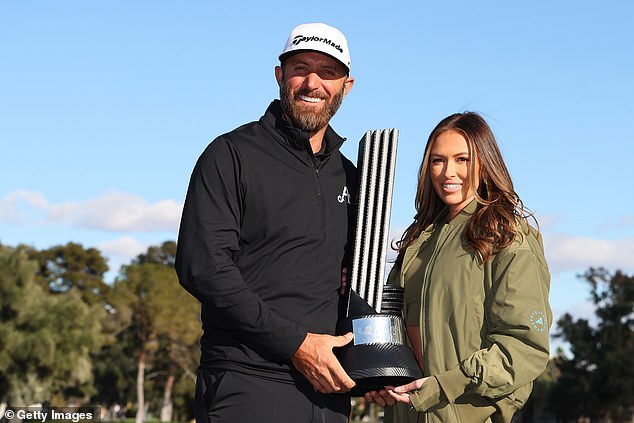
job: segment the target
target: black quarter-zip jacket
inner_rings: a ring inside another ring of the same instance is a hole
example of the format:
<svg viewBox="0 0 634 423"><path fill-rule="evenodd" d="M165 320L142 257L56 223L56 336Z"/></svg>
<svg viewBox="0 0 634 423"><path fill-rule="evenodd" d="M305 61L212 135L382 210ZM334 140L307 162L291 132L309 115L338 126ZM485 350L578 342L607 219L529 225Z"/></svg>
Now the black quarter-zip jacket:
<svg viewBox="0 0 634 423"><path fill-rule="evenodd" d="M325 133L325 153L319 160L312 154L307 133L289 126L282 116L279 100L274 100L259 121L249 123L215 139L200 156L192 173L179 230L176 269L181 285L201 302L203 328L201 366L249 371L286 379L297 376L289 362L308 332L334 334L337 318L341 270L345 260L352 227L357 179L355 166L338 151L344 140L329 127Z"/></svg>

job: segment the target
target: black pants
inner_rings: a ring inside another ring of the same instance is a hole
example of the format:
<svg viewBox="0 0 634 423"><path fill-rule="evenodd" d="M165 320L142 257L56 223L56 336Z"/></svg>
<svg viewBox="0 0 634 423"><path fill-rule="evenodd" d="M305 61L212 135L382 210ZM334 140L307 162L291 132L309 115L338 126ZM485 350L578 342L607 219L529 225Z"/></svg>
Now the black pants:
<svg viewBox="0 0 634 423"><path fill-rule="evenodd" d="M347 395L335 394L323 394L316 392L310 384L297 384L229 370L214 369L216 370L199 370L196 384L195 401L196 423L347 423L350 411L350 400Z"/></svg>

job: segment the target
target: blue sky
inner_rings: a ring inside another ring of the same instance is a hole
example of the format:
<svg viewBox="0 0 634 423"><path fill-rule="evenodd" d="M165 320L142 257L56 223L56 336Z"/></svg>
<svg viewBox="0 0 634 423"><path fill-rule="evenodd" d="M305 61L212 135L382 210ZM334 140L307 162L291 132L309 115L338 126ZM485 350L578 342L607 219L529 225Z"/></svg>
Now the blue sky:
<svg viewBox="0 0 634 423"><path fill-rule="evenodd" d="M13 246L23 242L42 249L72 241L100 249L109 260L112 279L118 268L150 246L176 239L182 203L194 161L213 137L258 118L278 92L273 73L277 58L293 25L305 22L325 22L340 28L349 39L355 85L331 125L348 140L342 149L354 162L359 140L367 130L396 127L400 131L391 230L398 235L412 218L416 175L427 136L437 122L451 113L467 110L481 112L493 128L520 196L540 221L552 277L551 301L556 317L565 312L590 318L587 286L575 277L593 265L634 273L634 191L632 187L634 67L633 1L502 1L402 2L281 1L260 3L239 1L230 2L194 1L1 1L0 10L0 243Z"/></svg>

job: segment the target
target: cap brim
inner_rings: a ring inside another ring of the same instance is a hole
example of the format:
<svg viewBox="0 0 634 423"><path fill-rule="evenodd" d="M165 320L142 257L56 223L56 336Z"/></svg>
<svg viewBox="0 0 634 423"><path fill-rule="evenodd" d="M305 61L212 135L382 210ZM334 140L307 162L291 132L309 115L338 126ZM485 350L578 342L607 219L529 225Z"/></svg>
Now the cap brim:
<svg viewBox="0 0 634 423"><path fill-rule="evenodd" d="M280 63L283 63L283 61L296 54L304 52L314 52L322 54L332 58L340 64L349 74L350 68L342 62L336 57L322 51L313 49L297 49L293 50L280 54L279 57Z"/></svg>

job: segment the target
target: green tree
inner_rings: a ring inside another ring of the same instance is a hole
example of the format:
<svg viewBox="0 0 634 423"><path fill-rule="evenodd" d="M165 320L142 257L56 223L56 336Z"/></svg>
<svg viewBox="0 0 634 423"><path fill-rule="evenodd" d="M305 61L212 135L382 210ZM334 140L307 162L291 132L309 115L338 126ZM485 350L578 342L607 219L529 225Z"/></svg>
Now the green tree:
<svg viewBox="0 0 634 423"><path fill-rule="evenodd" d="M95 393L91 398L91 404L102 404L109 408L116 405L124 407L135 394L133 379L137 366L136 353L136 336L131 330L118 330L113 327L113 322L108 319L104 335L106 339L101 349L92 356ZM111 319L112 315L108 313L107 318Z"/></svg>
<svg viewBox="0 0 634 423"><path fill-rule="evenodd" d="M156 315L157 333L167 359L167 363L163 390L161 411L159 415L161 421L165 422L172 420L173 401L173 388L180 375L185 375L190 382L192 391L200 352L198 341L201 335L200 314L200 308L199 303L178 285L176 277L173 273L171 278L163 280L168 283L163 287L163 303L159 305L160 309Z"/></svg>
<svg viewBox="0 0 634 423"><path fill-rule="evenodd" d="M591 268L582 277L589 283L598 323L594 328L587 319L574 319L567 313L558 322L559 331L556 335L569 343L572 359L561 354L556 358L560 372L552 396L553 410L558 418L564 420L574 419L582 416L611 420L621 421L630 416L634 407L634 369L631 365L631 361L634 356L634 278L617 271L613 274L602 268L597 269Z"/></svg>
<svg viewBox="0 0 634 423"><path fill-rule="evenodd" d="M185 382L189 381L192 388L195 381L195 370L198 364L199 352L199 346L198 341L202 332L200 322L200 307L198 302L180 286L173 268L176 254L176 243L172 241L167 241L159 246L150 246L146 253L137 256L136 264L154 264L164 267L165 271L164 277L157 279L155 288L161 293L152 304L156 308L151 312L155 319L156 333L158 337L161 351L165 352L166 356L162 366L165 379L163 389L159 417L162 422L171 421L174 407L173 400L173 393L175 384L181 374L185 376Z"/></svg>
<svg viewBox="0 0 634 423"><path fill-rule="evenodd" d="M146 253L138 255L135 261L136 264L150 263L161 264L169 268L173 268L175 263L176 251L177 247L175 241L165 241L159 246L150 246Z"/></svg>
<svg viewBox="0 0 634 423"><path fill-rule="evenodd" d="M134 355L137 360L136 385L137 409L136 422L144 421L147 406L146 393L155 394L151 398L161 402L160 413L162 420L172 420L174 386L183 374L188 375L192 381L196 361L195 354L191 351L198 351L197 342L200 335L199 305L188 293L180 288L173 267L173 259L175 251L175 243L167 242L158 247L150 247L146 254L141 255L129 265L123 267L114 285L111 297L115 315L124 331L132 332L134 340ZM158 386L162 386L162 395L156 395ZM146 389L146 382L151 378L150 389ZM165 381L159 384L158 379Z"/></svg>
<svg viewBox="0 0 634 423"><path fill-rule="evenodd" d="M153 295L153 285L156 278L156 265L148 266L131 264L123 267L120 276L116 279L113 289L112 302L118 319L127 331L131 331L134 337L134 354L136 358L137 367L136 384L135 383L137 402L136 423L144 422L146 408L144 387L147 359L148 354L156 348L156 336L149 305Z"/></svg>
<svg viewBox="0 0 634 423"><path fill-rule="evenodd" d="M55 405L61 405L70 397L86 401L92 392L92 373L90 353L97 350L101 340L98 314L83 302L77 294L71 293L66 296L53 296L44 291L35 281L36 263L28 258L25 247L13 248L0 246L0 311L2 318L0 325L0 400L10 404L23 405L48 401Z"/></svg>
<svg viewBox="0 0 634 423"><path fill-rule="evenodd" d="M65 245L60 245L39 251L31 249L28 255L38 263L37 277L36 281L43 287L53 293L65 293L76 290L80 295L83 301L90 305L102 303L106 300L109 289L103 278L108 269L106 261L98 249L92 248L85 248L80 244L70 242Z"/></svg>

